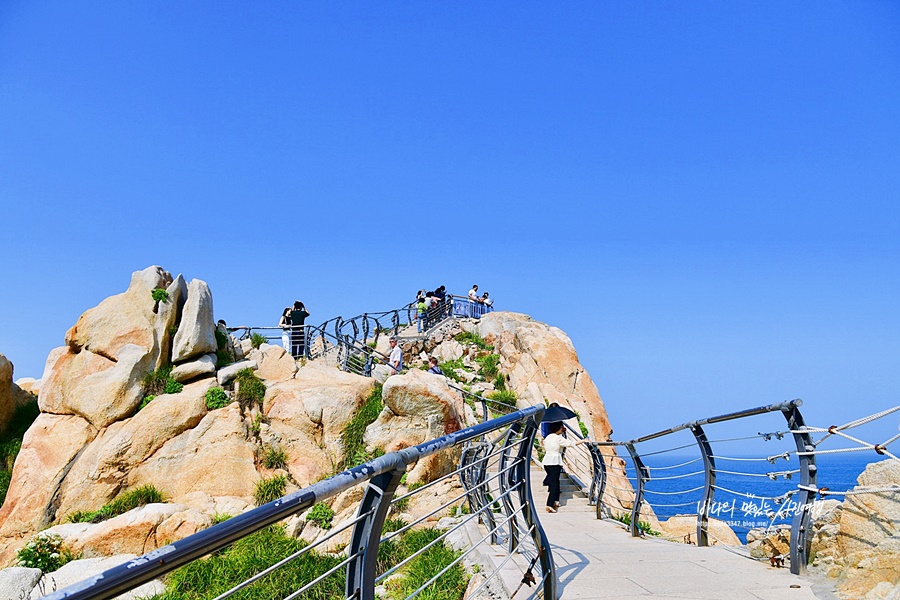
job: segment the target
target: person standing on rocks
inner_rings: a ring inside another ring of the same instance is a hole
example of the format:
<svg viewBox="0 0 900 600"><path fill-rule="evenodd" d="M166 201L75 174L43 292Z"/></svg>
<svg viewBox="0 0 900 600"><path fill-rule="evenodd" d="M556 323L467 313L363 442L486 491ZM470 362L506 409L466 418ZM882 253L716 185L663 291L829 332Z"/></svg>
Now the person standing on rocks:
<svg viewBox="0 0 900 600"><path fill-rule="evenodd" d="M287 306L284 310L279 322L279 326L282 328L282 340L283 346L286 352L291 352L291 316L292 308Z"/></svg>
<svg viewBox="0 0 900 600"><path fill-rule="evenodd" d="M305 344L306 340L304 323L306 318L310 315L301 301L295 301L290 315L291 337L291 353L294 358L305 356Z"/></svg>
<svg viewBox="0 0 900 600"><path fill-rule="evenodd" d="M389 365L392 370L391 374L397 374L403 369L403 359L402 350L398 345L396 336L391 336L389 342L391 348L391 352L389 356Z"/></svg>

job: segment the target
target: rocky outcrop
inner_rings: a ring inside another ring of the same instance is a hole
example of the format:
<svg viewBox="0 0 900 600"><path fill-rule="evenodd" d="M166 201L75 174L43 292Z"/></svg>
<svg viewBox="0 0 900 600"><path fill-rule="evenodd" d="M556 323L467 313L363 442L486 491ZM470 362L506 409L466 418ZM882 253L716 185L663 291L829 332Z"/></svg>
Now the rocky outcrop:
<svg viewBox="0 0 900 600"><path fill-rule="evenodd" d="M120 565L135 558L135 554L125 554L100 558L90 558L71 561L55 572L44 575L26 598L36 600L51 593ZM117 600L136 600L142 598L148 598L164 592L165 588L161 581L155 580L117 597Z"/></svg>
<svg viewBox="0 0 900 600"><path fill-rule="evenodd" d="M12 600L27 600L31 597L31 592L41 579L42 573L40 569L21 567L13 567L0 571L0 598Z"/></svg>
<svg viewBox="0 0 900 600"><path fill-rule="evenodd" d="M13 365L4 355L0 354L0 435L5 431L15 411L18 386L13 381Z"/></svg>
<svg viewBox="0 0 900 600"><path fill-rule="evenodd" d="M464 427L464 404L461 398L448 387L446 378L414 369L403 375L390 376L383 386L382 397L385 407L378 419L367 428L364 440L369 448L381 448L388 453L419 444L430 439L457 431ZM430 481L452 470L459 459L447 453L438 453L419 462L407 475L407 482Z"/></svg>
<svg viewBox="0 0 900 600"><path fill-rule="evenodd" d="M251 352L250 357L258 363L258 368L257 375L264 380L273 381L282 381L292 378L298 369L296 362L291 355L286 352L283 347L269 344L262 344L259 349Z"/></svg>
<svg viewBox="0 0 900 600"><path fill-rule="evenodd" d="M300 486L314 482L329 472L344 459L341 438L344 430L356 411L373 390L375 383L372 379L341 371L323 364L312 362L300 369L292 379L276 383L267 390L263 409L269 424L260 432L264 443L285 449L288 457L288 470Z"/></svg>
<svg viewBox="0 0 900 600"><path fill-rule="evenodd" d="M16 543L51 524L56 515L54 500L61 485L75 459L87 443L94 439L98 430L82 417L45 414L41 414L25 435L16 463L6 500L0 510L0 542L7 542L0 546L0 564L6 563L14 556Z"/></svg>
<svg viewBox="0 0 900 600"><path fill-rule="evenodd" d="M195 279L188 284L187 295L180 324L174 338L172 361L178 363L209 353L214 353L217 348L215 333L215 323L213 309L212 295L206 282Z"/></svg>
<svg viewBox="0 0 900 600"><path fill-rule="evenodd" d="M202 377L215 374L216 370L216 358L215 354L206 354L198 358L175 366L171 373L171 377L177 382L187 382Z"/></svg>
<svg viewBox="0 0 900 600"><path fill-rule="evenodd" d="M687 543L697 544L697 515L676 515L665 521L660 521L659 526L664 537L671 540ZM709 533L709 544L713 545L742 546L741 541L730 527L723 521L717 519L709 518L707 529Z"/></svg>
<svg viewBox="0 0 900 600"><path fill-rule="evenodd" d="M831 504L818 510L813 526L813 548L811 554L813 566L838 579L838 593L846 598L866 597L878 585L882 592L900 584L900 506L896 492L875 491L848 495L841 505ZM900 487L900 462L892 459L869 464L859 477L855 492ZM884 598L881 592L873 597Z"/></svg>

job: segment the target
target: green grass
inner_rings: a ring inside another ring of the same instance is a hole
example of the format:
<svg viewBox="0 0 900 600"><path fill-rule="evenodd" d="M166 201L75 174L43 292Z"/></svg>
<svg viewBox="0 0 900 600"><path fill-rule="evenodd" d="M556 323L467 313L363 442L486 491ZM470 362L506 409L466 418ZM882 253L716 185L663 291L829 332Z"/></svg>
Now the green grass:
<svg viewBox="0 0 900 600"><path fill-rule="evenodd" d="M267 342L267 338L263 335L257 333L253 333L250 337L252 348L259 349L261 345Z"/></svg>
<svg viewBox="0 0 900 600"><path fill-rule="evenodd" d="M653 536L660 536L661 532L653 530L649 522L645 521L638 521L637 527L640 532ZM629 513L620 513L612 515L612 519L624 524L630 527L632 521Z"/></svg>
<svg viewBox="0 0 900 600"><path fill-rule="evenodd" d="M314 505L306 515L305 520L309 522L313 522L323 529L330 529L332 526L332 521L335 515L335 514L331 507L323 502L319 502Z"/></svg>
<svg viewBox="0 0 900 600"><path fill-rule="evenodd" d="M344 430L342 436L342 444L344 452L344 459L338 467L339 472L357 465L370 459L371 455L366 453L363 438L366 428L377 419L383 408L382 393L382 387L379 383L374 388L367 399L357 410Z"/></svg>
<svg viewBox="0 0 900 600"><path fill-rule="evenodd" d="M112 501L95 511L78 511L69 515L65 521L75 523L97 523L122 514L140 506L152 503L164 502L164 496L153 484L148 484L121 494Z"/></svg>
<svg viewBox="0 0 900 600"><path fill-rule="evenodd" d="M175 381L171 377L172 366L164 366L145 375L142 381L143 392L145 397L150 396L155 397L164 394L173 394L180 393L183 389L183 384ZM147 404L142 402L142 405L138 409L143 408Z"/></svg>
<svg viewBox="0 0 900 600"><path fill-rule="evenodd" d="M455 371L457 369L466 369L461 359L456 359L441 363L440 367L445 376L459 383L465 383L465 380L458 375Z"/></svg>
<svg viewBox="0 0 900 600"><path fill-rule="evenodd" d="M268 447L263 458L262 463L266 468L271 469L286 468L287 458L285 451L281 449L277 449L272 447Z"/></svg>
<svg viewBox="0 0 900 600"><path fill-rule="evenodd" d="M462 332L453 337L460 344L473 345L482 350L488 350L492 351L494 347L490 345L479 335L473 332Z"/></svg>
<svg viewBox="0 0 900 600"><path fill-rule="evenodd" d="M286 536L282 526L271 526L236 542L228 548L205 559L195 561L177 570L166 578L166 592L153 598L153 600L210 600L282 559L304 548L308 543ZM231 597L238 600L268 600L285 597L341 562L342 558L329 556L310 551ZM338 600L344 598L345 569L338 569L334 574L326 578L302 596L306 600Z"/></svg>
<svg viewBox="0 0 900 600"><path fill-rule="evenodd" d="M166 302L169 300L169 295L166 289L160 288L156 288L151 291L151 296L155 303Z"/></svg>
<svg viewBox="0 0 900 600"><path fill-rule="evenodd" d="M496 402L488 402L488 407L491 412L496 415L501 415L508 414L516 410L516 406L517 396L515 392L511 390L503 390L490 393L487 398ZM511 405L506 407L502 404Z"/></svg>
<svg viewBox="0 0 900 600"><path fill-rule="evenodd" d="M478 374L486 380L490 380L496 378L499 374L499 365L500 355L496 354L489 354L475 359L480 366Z"/></svg>
<svg viewBox="0 0 900 600"><path fill-rule="evenodd" d="M156 596L151 600L210 600L282 559L307 547L306 542L286 536L282 526L275 525L240 540L224 550L180 568L165 578L166 592ZM237 593L233 598L240 600L268 600L285 597L340 563L344 557L319 554L314 549L301 555L296 559ZM391 582L389 590L391 598L405 597L457 558L459 554L439 542L399 570L402 576ZM379 546L377 573L382 573L440 536L442 532L432 529L422 529L408 532ZM417 597L433 600L461 600L467 583L467 577L462 565L456 564ZM341 568L301 596L305 600L342 600L345 596L345 569ZM398 518L385 521L383 529L385 534L403 527L407 524Z"/></svg>
<svg viewBox="0 0 900 600"><path fill-rule="evenodd" d="M506 377L502 374L497 374L493 382L494 387L498 391L506 391Z"/></svg>
<svg viewBox="0 0 900 600"><path fill-rule="evenodd" d="M256 485L254 495L257 506L261 506L284 496L287 488L287 477L283 475L277 475L270 478L264 478L259 480Z"/></svg>
<svg viewBox="0 0 900 600"><path fill-rule="evenodd" d="M230 401L224 389L220 387L215 387L208 389L205 395L205 402L208 410L213 410L222 408L228 405Z"/></svg>
<svg viewBox="0 0 900 600"><path fill-rule="evenodd" d="M249 367L238 372L235 377L236 387L235 399L238 401L242 409L249 409L255 402L261 409L265 393L266 387L263 381L255 374L254 370Z"/></svg>
<svg viewBox="0 0 900 600"><path fill-rule="evenodd" d="M24 434L37 418L40 413L36 397L32 395L31 399L22 405L16 408L4 434L0 438L0 506L5 500L11 480L13 465L20 450Z"/></svg>

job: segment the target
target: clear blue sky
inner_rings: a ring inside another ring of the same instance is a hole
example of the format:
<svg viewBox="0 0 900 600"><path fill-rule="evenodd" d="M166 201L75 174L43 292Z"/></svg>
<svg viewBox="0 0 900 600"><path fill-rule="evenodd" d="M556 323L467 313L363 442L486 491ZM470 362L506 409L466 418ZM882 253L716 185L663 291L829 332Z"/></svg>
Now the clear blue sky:
<svg viewBox="0 0 900 600"><path fill-rule="evenodd" d="M389 308L410 302L416 289L444 284L461 294L474 282L497 298L497 307L528 313L567 331L604 397L618 438L717 413L801 396L811 420L829 426L900 402L900 207L900 4L889 2L760 3L424 3L0 2L0 273L0 350L16 364L16 376L40 376L45 357L84 310L126 287L131 272L153 264L210 282L218 317L242 324L274 324L286 303L302 298L317 319ZM884 437L898 430L893 416Z"/></svg>

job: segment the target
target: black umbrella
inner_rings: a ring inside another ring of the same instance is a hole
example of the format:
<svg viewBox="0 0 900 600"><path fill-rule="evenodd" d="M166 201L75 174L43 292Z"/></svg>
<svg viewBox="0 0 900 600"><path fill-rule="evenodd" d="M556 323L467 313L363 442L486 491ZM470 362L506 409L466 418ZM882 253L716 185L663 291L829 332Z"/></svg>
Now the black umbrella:
<svg viewBox="0 0 900 600"><path fill-rule="evenodd" d="M550 422L561 421L577 417L575 412L567 408L558 405L556 406L551 406L546 409L541 422Z"/></svg>

